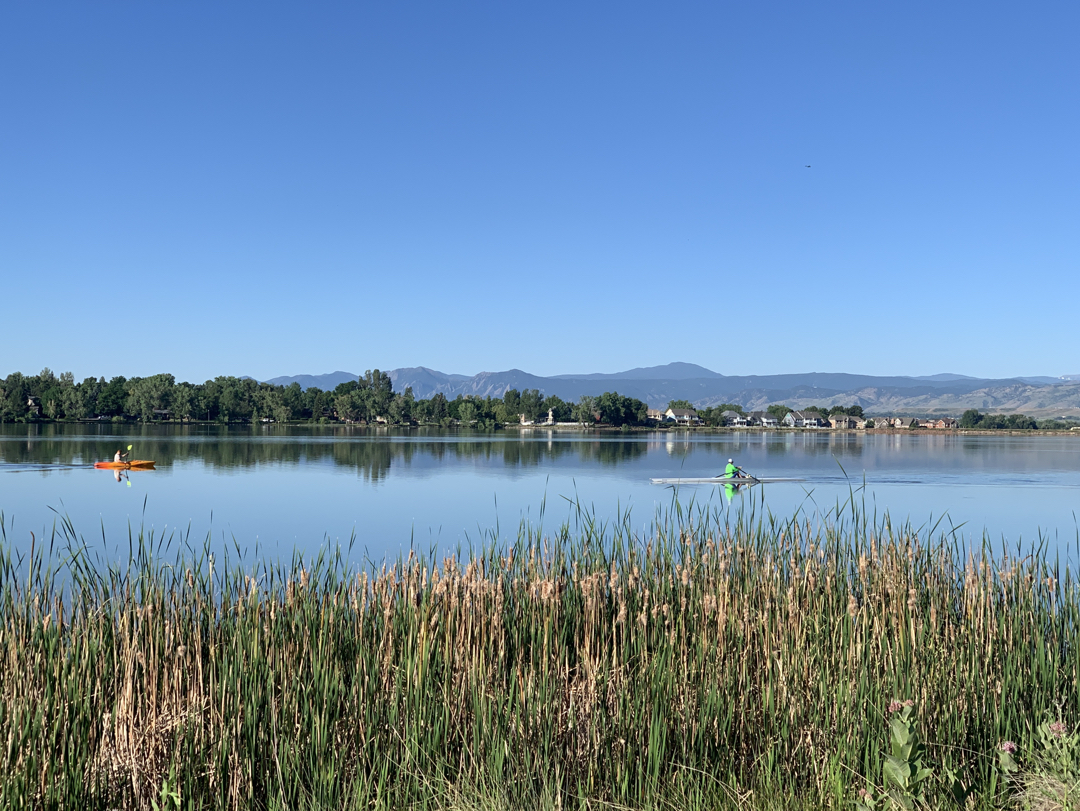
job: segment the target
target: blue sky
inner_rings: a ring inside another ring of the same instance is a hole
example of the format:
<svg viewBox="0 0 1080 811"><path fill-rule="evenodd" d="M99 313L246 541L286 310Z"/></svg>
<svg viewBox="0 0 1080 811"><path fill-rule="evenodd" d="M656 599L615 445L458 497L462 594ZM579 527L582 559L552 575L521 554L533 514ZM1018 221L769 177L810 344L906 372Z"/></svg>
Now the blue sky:
<svg viewBox="0 0 1080 811"><path fill-rule="evenodd" d="M195 382L220 374L275 375L422 365L460 374L517 367L538 374L610 371L683 359L729 374L826 371L890 374L1054 375L1080 372L1076 329L1080 255L1080 7L1066 3L768 3L399 3L98 3L7 3L0 7L0 292L3 316L0 375L49 367L82 376L170 372Z"/></svg>

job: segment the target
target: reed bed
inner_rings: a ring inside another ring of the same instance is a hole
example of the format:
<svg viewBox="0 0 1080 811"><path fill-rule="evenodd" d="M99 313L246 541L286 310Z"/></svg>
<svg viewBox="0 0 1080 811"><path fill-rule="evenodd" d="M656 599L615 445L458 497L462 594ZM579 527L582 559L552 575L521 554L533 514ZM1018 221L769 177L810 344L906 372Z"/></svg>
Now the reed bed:
<svg viewBox="0 0 1080 811"><path fill-rule="evenodd" d="M840 808L881 773L888 704L913 699L936 776L950 769L977 788L968 804L989 808L1010 802L993 764L999 741L1028 745L1044 712L1077 717L1080 617L1075 577L1038 543L1029 551L969 549L953 537L923 538L910 527L870 519L849 504L821 520L779 519L756 507L734 515L676 502L645 531L631 529L630 518L601 525L585 513L550 536L523 525L514 543L495 542L445 557L412 552L392 564L353 566L340 551L281 564L232 563L186 541L133 532L127 562L97 563L69 523L59 524L50 546L19 558L0 518L0 800L6 808ZM941 778L932 804L949 807L949 792Z"/></svg>

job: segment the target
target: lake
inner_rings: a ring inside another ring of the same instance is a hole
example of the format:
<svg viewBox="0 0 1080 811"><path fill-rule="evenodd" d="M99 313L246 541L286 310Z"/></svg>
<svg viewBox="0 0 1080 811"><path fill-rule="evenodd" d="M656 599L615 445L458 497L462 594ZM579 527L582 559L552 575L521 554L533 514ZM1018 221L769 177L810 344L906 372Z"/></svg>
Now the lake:
<svg viewBox="0 0 1080 811"><path fill-rule="evenodd" d="M752 497L741 491L729 502L712 484L673 489L649 484L650 477L711 476L722 470L729 457L756 476L805 478L753 488L767 510L783 518L800 511L817 519L855 494L867 509L921 526L958 527L962 537L1033 541L1041 535L1070 557L1075 552L1080 494L1080 436L915 434L865 434L854 432L690 432L598 433L544 429L474 433L434 429L388 430L345 427L266 426L12 425L0 425L0 502L7 537L17 550L28 548L30 531L47 538L58 515L69 516L77 531L108 556L127 555L128 526L190 529L192 537L237 545L249 555L284 557L355 539L354 557L378 560L410 547L448 549L494 537L513 540L523 519L553 530L574 515L577 503L605 521L629 511L632 524L646 530L657 511L671 505L673 497L735 512ZM131 458L156 460L158 469L114 479L113 473L88 466L131 444Z"/></svg>

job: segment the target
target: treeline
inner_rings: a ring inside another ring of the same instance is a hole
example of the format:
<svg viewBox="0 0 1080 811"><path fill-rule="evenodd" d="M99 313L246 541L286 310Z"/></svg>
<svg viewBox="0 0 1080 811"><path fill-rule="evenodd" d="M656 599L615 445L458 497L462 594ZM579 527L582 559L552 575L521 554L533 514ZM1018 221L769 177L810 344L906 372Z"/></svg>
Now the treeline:
<svg viewBox="0 0 1080 811"><path fill-rule="evenodd" d="M964 429L993 430L1067 430L1075 426L1075 422L1051 419L1041 420L1022 414L984 414L976 409L969 409L962 414L959 423L959 428Z"/></svg>
<svg viewBox="0 0 1080 811"><path fill-rule="evenodd" d="M314 387L304 390L296 383L283 387L250 379L223 376L198 384L176 381L171 373L142 377L87 378L77 383L70 371L56 375L48 367L32 377L17 372L0 381L0 421L67 420L101 419L151 421L200 421L225 423L286 422L329 422L450 425L455 423L488 429L511 422L547 420L549 413L555 422L602 423L613 426L644 425L647 421L646 403L611 392L569 403L556 396L545 397L537 390L508 390L503 397L458 397L452 400L439 393L428 399L416 399L410 387L396 393L388 374L377 369L368 371L356 381L341 384L330 392Z"/></svg>

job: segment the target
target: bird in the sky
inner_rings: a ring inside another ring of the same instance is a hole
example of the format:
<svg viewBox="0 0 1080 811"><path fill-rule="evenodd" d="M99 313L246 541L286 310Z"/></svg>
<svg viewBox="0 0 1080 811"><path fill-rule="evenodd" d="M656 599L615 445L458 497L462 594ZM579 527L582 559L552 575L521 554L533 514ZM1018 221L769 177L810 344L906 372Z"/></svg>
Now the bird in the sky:
<svg viewBox="0 0 1080 811"><path fill-rule="evenodd" d="M811 168L811 165L806 165L805 168Z"/></svg>

